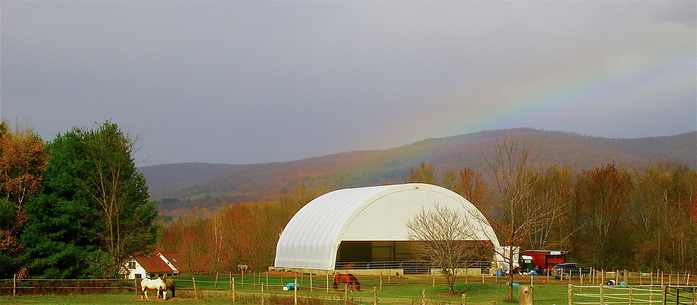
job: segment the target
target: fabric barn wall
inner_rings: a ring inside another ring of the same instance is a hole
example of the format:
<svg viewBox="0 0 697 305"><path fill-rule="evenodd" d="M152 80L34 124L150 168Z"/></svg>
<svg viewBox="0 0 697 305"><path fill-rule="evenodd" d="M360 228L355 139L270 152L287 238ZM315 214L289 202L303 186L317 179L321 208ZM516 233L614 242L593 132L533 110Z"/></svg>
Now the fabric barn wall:
<svg viewBox="0 0 697 305"><path fill-rule="evenodd" d="M499 244L491 227L474 205L458 194L444 188L428 184L413 183L405 184L342 189L325 194L311 201L295 214L286 226L278 241L274 266L278 268L294 268L303 269L334 270L337 252L341 241L408 241L408 230L405 224L424 207L428 208L436 204L452 209L461 211L476 230L472 240L489 240L498 248Z"/></svg>

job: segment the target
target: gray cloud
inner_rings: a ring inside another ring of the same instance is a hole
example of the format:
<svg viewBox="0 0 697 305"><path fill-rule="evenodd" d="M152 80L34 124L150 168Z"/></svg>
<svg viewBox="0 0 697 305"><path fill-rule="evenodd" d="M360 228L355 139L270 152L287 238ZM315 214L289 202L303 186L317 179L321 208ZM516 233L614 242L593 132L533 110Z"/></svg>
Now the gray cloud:
<svg viewBox="0 0 697 305"><path fill-rule="evenodd" d="M47 139L74 126L88 126L110 119L143 138L139 157L146 164L194 161L236 163L282 161L358 149L386 148L430 137L440 137L494 128L526 126L610 137L628 137L668 135L697 129L695 58L695 1L647 2L299 2L166 2L2 1L2 118L29 123Z"/></svg>

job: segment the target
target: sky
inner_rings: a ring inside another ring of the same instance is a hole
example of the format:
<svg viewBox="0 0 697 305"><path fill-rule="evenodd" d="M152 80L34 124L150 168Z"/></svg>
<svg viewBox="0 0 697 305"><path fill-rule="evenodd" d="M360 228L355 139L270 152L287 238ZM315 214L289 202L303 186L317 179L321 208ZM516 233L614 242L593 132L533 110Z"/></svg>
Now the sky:
<svg viewBox="0 0 697 305"><path fill-rule="evenodd" d="M34 129L46 142L74 127L95 128L109 120L137 140L136 162L140 166L188 162L243 164L288 161L349 151L397 147L428 138L439 138L495 129L527 127L611 138L631 138L673 135L697 130L697 1L127 1L26 1L4 0L0 2L0 116L13 127Z"/></svg>

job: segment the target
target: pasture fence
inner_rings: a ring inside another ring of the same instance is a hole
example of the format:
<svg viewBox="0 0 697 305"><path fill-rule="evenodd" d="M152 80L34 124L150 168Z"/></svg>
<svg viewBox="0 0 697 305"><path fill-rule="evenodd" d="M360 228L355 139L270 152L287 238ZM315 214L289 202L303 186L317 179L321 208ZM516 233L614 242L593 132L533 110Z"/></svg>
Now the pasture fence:
<svg viewBox="0 0 697 305"><path fill-rule="evenodd" d="M135 291L138 283L133 280L117 279L23 279L21 280L14 278L12 279L0 279L0 295L24 295L47 294L91 294L114 293L122 293L130 291Z"/></svg>
<svg viewBox="0 0 697 305"><path fill-rule="evenodd" d="M646 285L628 286L602 285L584 286L568 284L568 305L615 304L658 304L693 305L697 304L696 286L676 285Z"/></svg>
<svg viewBox="0 0 697 305"><path fill-rule="evenodd" d="M408 275L360 275L359 279L364 293L356 294L349 292L345 286L333 287L333 277L327 274L252 272L243 274L237 273L172 277L176 282L176 296L184 298L205 298L211 296L227 298L232 303L243 303L245 298L268 304L351 304L358 297L364 305L369 297L375 300L370 303L378 304L378 293L384 301L390 296L383 294L383 286L401 287L414 285L419 287L418 293L413 291L412 304L445 304L430 300L422 288L445 284L442 277L434 274ZM618 272L614 271L579 276L555 278L547 275L515 275L514 282L533 286L551 284L568 286L569 305L576 304L661 304L695 304L695 279L687 272L678 274ZM34 279L0 279L0 295L72 294L131 293L139 296L139 280L129 279L84 279L80 280ZM473 283L477 282L503 285L509 278L488 275L463 275L457 277L457 283ZM621 285L609 286L603 285L609 278L620 280ZM299 290L287 291L281 289L291 283ZM466 297L463 295L461 304L466 304Z"/></svg>

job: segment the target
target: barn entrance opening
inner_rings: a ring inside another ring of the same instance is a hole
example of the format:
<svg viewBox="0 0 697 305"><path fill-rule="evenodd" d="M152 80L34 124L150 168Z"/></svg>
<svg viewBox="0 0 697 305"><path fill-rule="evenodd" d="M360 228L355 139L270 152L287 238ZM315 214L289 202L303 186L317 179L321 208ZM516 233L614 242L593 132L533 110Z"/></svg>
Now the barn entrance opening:
<svg viewBox="0 0 697 305"><path fill-rule="evenodd" d="M412 241L341 241L337 255L336 269L403 269L406 274L428 273L429 269L428 264L418 259L410 249L414 242Z"/></svg>
<svg viewBox="0 0 697 305"><path fill-rule="evenodd" d="M413 274L428 273L431 267L429 263L418 257L415 253L415 245L416 241L342 241L339 246L335 267L337 270L344 269L402 269L405 274ZM489 272L493 255L491 242L487 241L467 241L467 243L472 243L474 247L478 248L478 253L474 255L470 260L461 262L462 268L479 269L483 272Z"/></svg>

